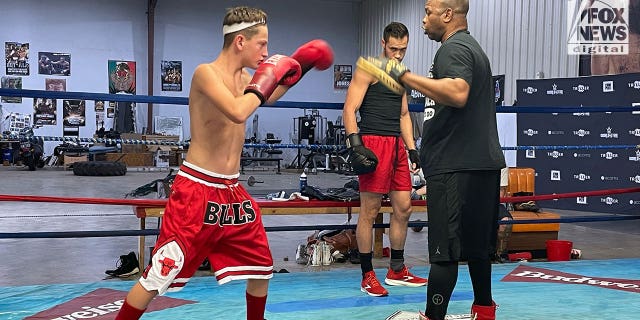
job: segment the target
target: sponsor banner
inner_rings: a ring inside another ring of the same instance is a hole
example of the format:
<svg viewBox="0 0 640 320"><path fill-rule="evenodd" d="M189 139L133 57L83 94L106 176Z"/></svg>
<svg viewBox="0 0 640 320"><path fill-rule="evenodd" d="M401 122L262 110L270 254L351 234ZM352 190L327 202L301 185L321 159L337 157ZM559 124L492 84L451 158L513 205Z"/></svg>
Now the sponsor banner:
<svg viewBox="0 0 640 320"><path fill-rule="evenodd" d="M589 149L588 146L629 145L640 145L640 112L623 112L597 113L578 112L574 113L541 114L537 113L519 113L517 119L517 140L519 146L585 146L585 149L517 150L517 166L522 167L530 167L536 169L536 194L548 194L635 187L639 185L635 181L635 176L640 174L640 150L630 149ZM597 106L630 106L640 98L640 81L640 72L627 74L571 78L525 80L517 81L518 104L523 106L558 106L562 107ZM620 195L610 199L594 197L566 199L540 202L540 207L599 212L637 213L637 206L628 195ZM565 97L570 97L573 102L567 102Z"/></svg>
<svg viewBox="0 0 640 320"><path fill-rule="evenodd" d="M638 102L640 89L637 89L636 81L640 81L640 73L625 73L627 74L569 78L516 80L516 88L518 105L527 106L553 106L564 107L591 106L631 106L631 102Z"/></svg>
<svg viewBox="0 0 640 320"><path fill-rule="evenodd" d="M634 293L640 293L640 280L634 279L628 279L608 278L568 273L558 271L549 269L535 267L524 264L517 267L500 280L504 282L530 282L549 283L575 285L584 285L597 287L605 289L624 291Z"/></svg>
<svg viewBox="0 0 640 320"><path fill-rule="evenodd" d="M85 319L104 320L113 319L122 305L128 292L104 288L100 288L81 296L75 298L33 315L24 318L24 320L49 319ZM150 304L146 311L146 313L172 308L188 304L196 303L196 301L157 296Z"/></svg>

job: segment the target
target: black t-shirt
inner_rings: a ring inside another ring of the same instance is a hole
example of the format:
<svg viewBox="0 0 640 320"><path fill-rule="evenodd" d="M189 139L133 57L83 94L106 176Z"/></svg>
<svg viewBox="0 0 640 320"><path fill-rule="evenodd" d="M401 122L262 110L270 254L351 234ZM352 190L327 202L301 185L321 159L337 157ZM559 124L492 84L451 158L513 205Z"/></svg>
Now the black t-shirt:
<svg viewBox="0 0 640 320"><path fill-rule="evenodd" d="M400 120L402 96L391 91L379 82L369 86L359 109L361 120L359 124L359 134L370 134L386 136L400 136Z"/></svg>
<svg viewBox="0 0 640 320"><path fill-rule="evenodd" d="M437 52L430 72L435 79L446 78L461 78L469 84L470 90L466 105L462 109L435 103L430 99L425 100L425 118L421 143L421 165L426 176L460 171L479 170L498 170L506 166L498 139L492 75L489 60L476 40L465 30L456 33L444 42Z"/></svg>

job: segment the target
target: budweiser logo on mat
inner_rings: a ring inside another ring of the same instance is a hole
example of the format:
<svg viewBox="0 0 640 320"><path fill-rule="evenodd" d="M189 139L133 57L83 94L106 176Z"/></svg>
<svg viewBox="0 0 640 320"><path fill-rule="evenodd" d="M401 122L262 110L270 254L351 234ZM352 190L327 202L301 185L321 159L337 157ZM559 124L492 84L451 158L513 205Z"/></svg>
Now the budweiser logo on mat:
<svg viewBox="0 0 640 320"><path fill-rule="evenodd" d="M500 280L508 282L541 282L565 284L580 284L630 292L640 293L640 280L609 278L593 277L561 272L553 270L528 266L524 265L520 265Z"/></svg>
<svg viewBox="0 0 640 320"><path fill-rule="evenodd" d="M114 319L116 315L123 303L127 292L123 291L104 288L100 288L88 293L23 319L28 320L53 320L60 319L69 320L82 319L103 320ZM147 312L151 312L175 307L188 304L196 303L196 301L185 300L159 296L154 299L148 307Z"/></svg>

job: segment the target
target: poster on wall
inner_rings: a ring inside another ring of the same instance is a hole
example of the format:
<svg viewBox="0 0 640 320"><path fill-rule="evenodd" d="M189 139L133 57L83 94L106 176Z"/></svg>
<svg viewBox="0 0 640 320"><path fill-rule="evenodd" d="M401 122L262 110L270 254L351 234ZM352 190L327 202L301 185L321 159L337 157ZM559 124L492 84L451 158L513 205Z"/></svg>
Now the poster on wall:
<svg viewBox="0 0 640 320"><path fill-rule="evenodd" d="M46 91L60 91L65 92L66 90L66 79L61 79L45 78L45 87Z"/></svg>
<svg viewBox="0 0 640 320"><path fill-rule="evenodd" d="M66 53L40 52L38 52L38 74L48 75L69 76L70 74L70 69L71 61L70 54Z"/></svg>
<svg viewBox="0 0 640 320"><path fill-rule="evenodd" d="M122 93L129 94L136 94L136 63L133 61L125 61L109 60L108 63L109 87L109 93L112 94Z"/></svg>
<svg viewBox="0 0 640 320"><path fill-rule="evenodd" d="M96 127L97 129L104 128L105 126L105 101L101 100L94 100L94 109L96 116Z"/></svg>
<svg viewBox="0 0 640 320"><path fill-rule="evenodd" d="M56 99L42 98L34 98L34 124L39 125L57 125L57 108Z"/></svg>
<svg viewBox="0 0 640 320"><path fill-rule="evenodd" d="M166 61L162 60L161 63L161 83L162 91L182 91L182 61Z"/></svg>
<svg viewBox="0 0 640 320"><path fill-rule="evenodd" d="M96 113L96 128L99 129L104 128L105 126L105 115L102 111L101 113Z"/></svg>
<svg viewBox="0 0 640 320"><path fill-rule="evenodd" d="M22 77L17 77L3 76L0 81L2 89L22 89ZM22 97L14 97L2 96L0 101L4 103L22 103Z"/></svg>
<svg viewBox="0 0 640 320"><path fill-rule="evenodd" d="M68 126L85 126L85 110L85 100L68 100L64 99L63 102L63 125Z"/></svg>
<svg viewBox="0 0 640 320"><path fill-rule="evenodd" d="M346 89L349 87L352 76L352 65L334 65L334 89Z"/></svg>
<svg viewBox="0 0 640 320"><path fill-rule="evenodd" d="M182 138L183 126L182 117L154 116L154 133L160 135L174 136L178 136L180 141Z"/></svg>
<svg viewBox="0 0 640 320"><path fill-rule="evenodd" d="M29 75L29 43L5 42L6 73L6 75L18 75L25 76Z"/></svg>
<svg viewBox="0 0 640 320"><path fill-rule="evenodd" d="M104 106L105 104L103 100L95 100L94 103L94 110L96 113L100 112L104 112Z"/></svg>
<svg viewBox="0 0 640 320"><path fill-rule="evenodd" d="M115 102L109 102L109 107L107 107L106 112L107 119L108 118L114 118L115 116Z"/></svg>

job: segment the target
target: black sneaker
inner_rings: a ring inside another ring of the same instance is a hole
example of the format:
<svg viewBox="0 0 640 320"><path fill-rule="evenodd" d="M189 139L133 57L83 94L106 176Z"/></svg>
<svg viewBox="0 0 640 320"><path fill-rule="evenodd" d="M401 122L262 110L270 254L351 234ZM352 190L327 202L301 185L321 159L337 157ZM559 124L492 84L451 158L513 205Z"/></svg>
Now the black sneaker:
<svg viewBox="0 0 640 320"><path fill-rule="evenodd" d="M123 262L127 260L128 255L121 255L118 261L115 269L106 270L105 273L106 274L112 276L113 276L115 272L119 269L123 263Z"/></svg>
<svg viewBox="0 0 640 320"><path fill-rule="evenodd" d="M211 266L209 261L206 257L202 264L198 267L198 270L203 271L211 271Z"/></svg>
<svg viewBox="0 0 640 320"><path fill-rule="evenodd" d="M129 254L120 256L120 259L115 270L107 270L104 272L108 275L116 277L128 277L135 274L139 272L138 261L136 256L134 252L130 252Z"/></svg>

